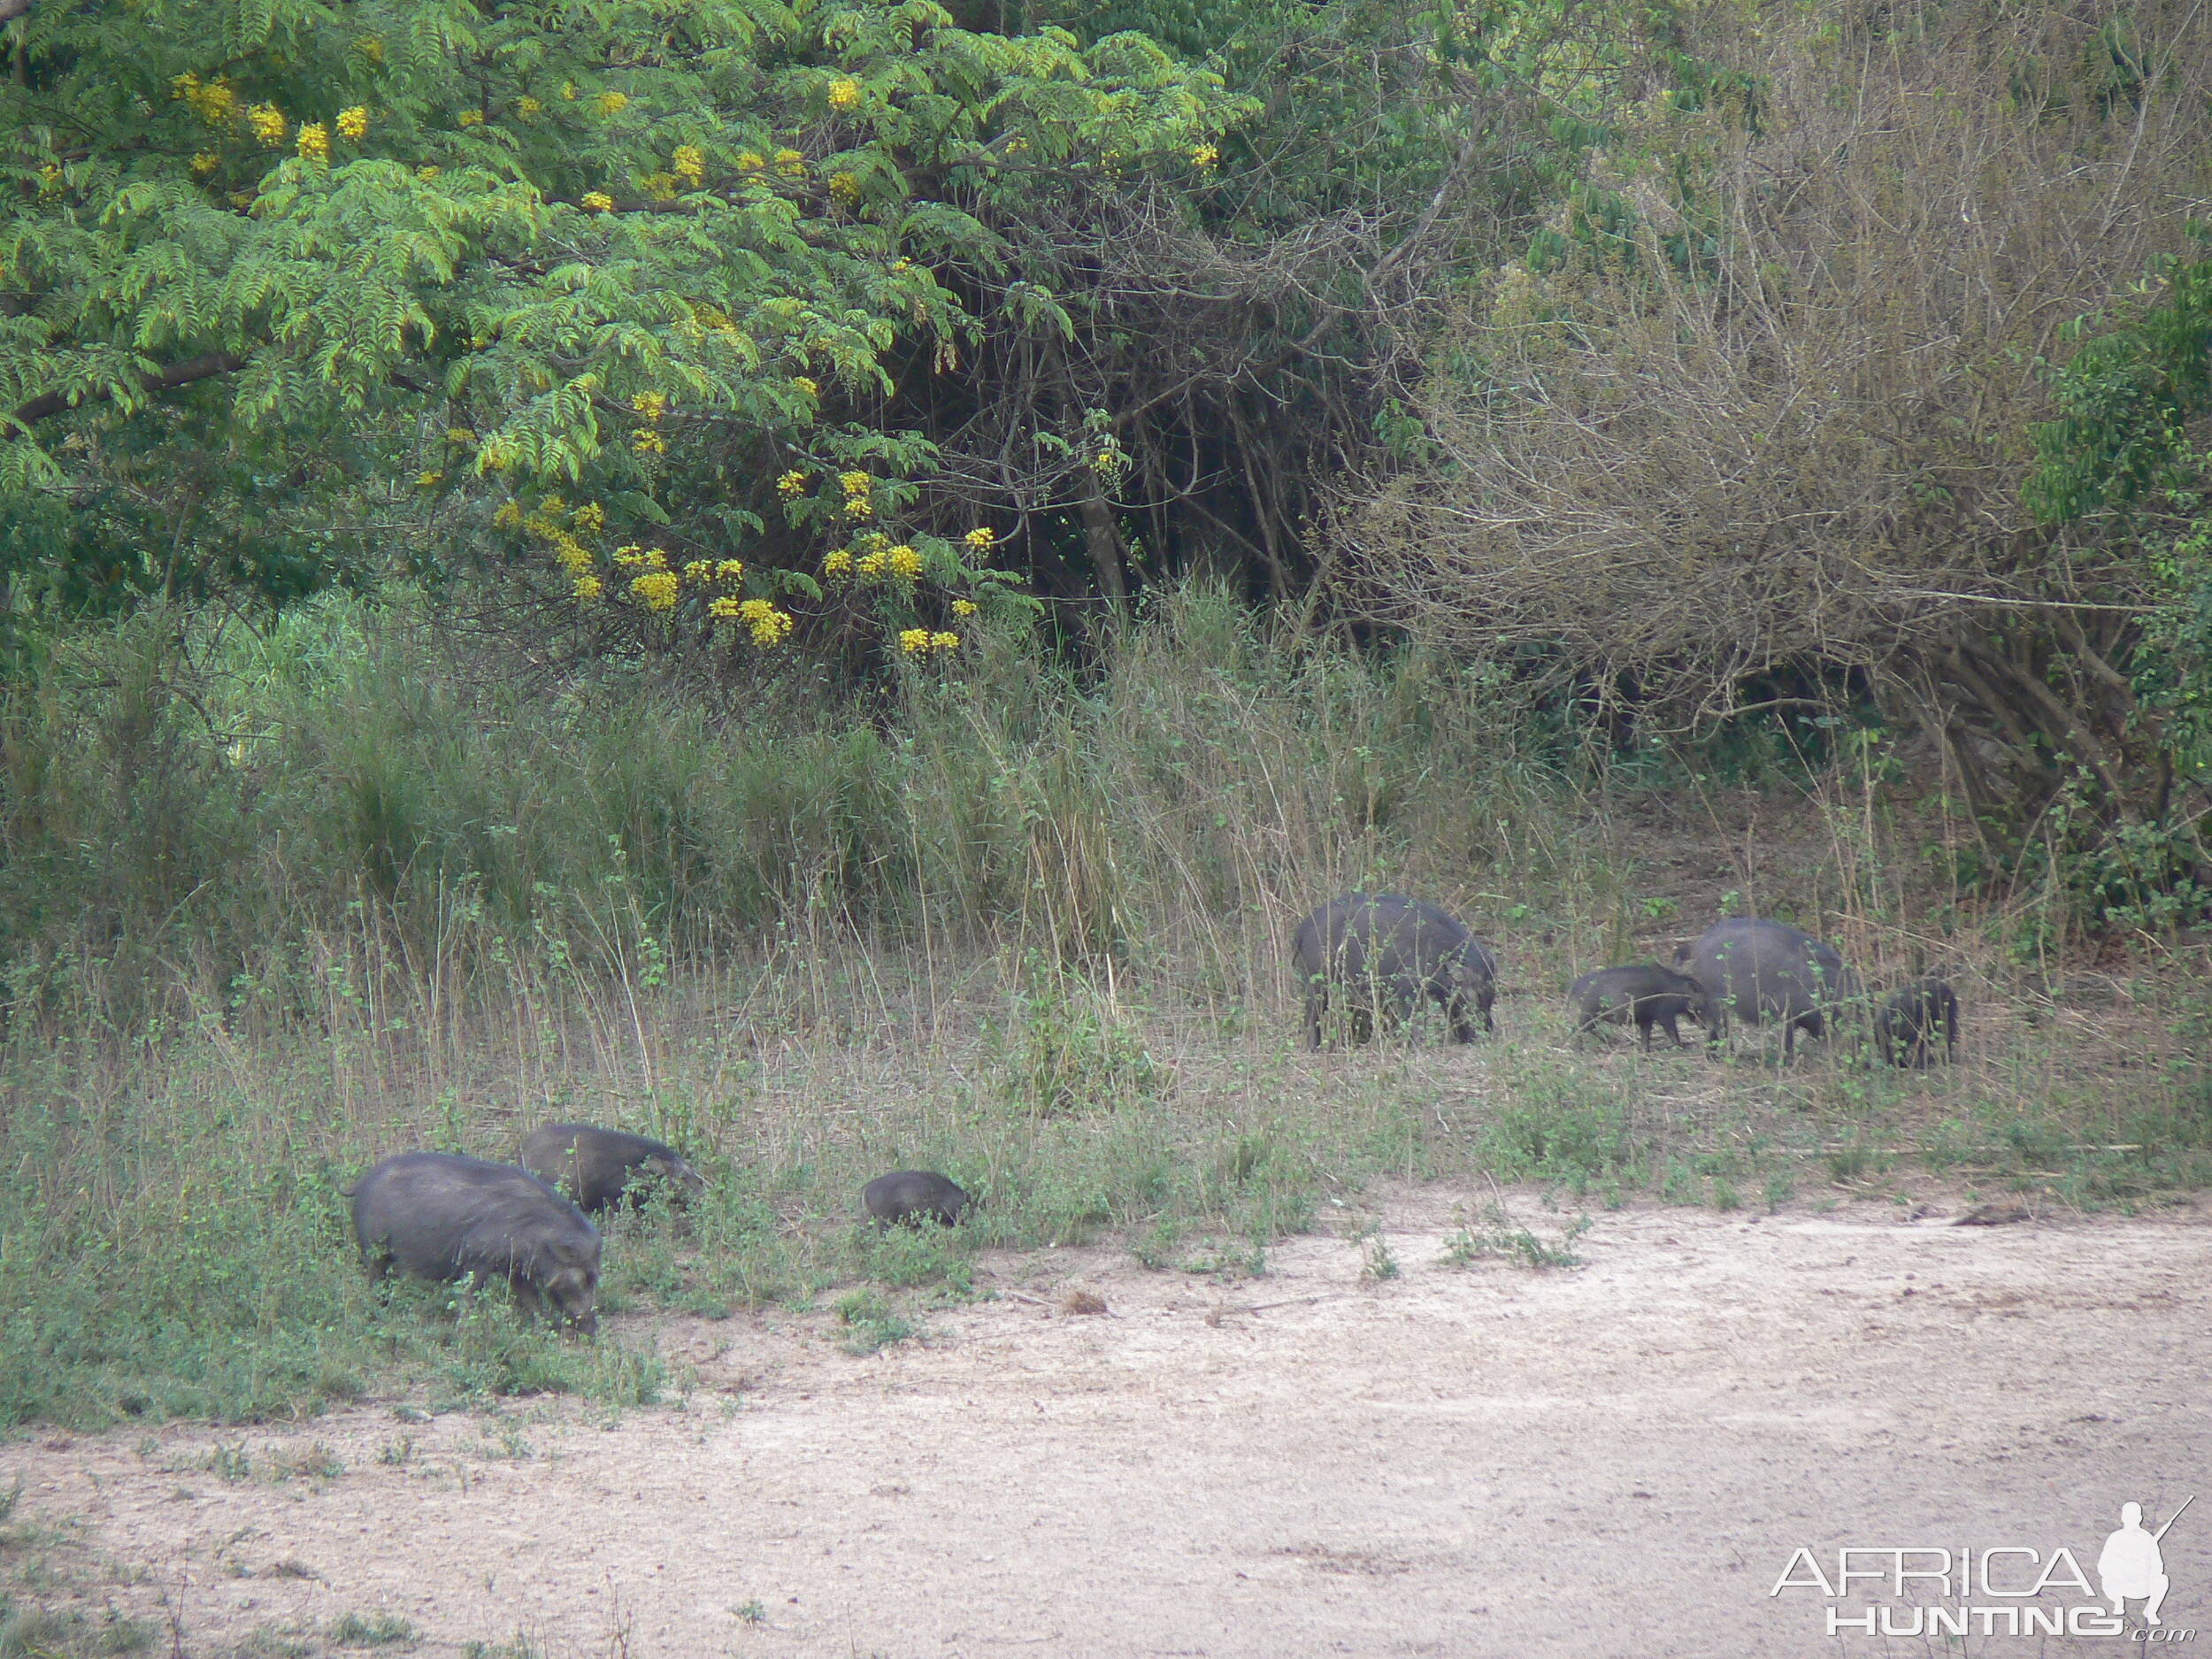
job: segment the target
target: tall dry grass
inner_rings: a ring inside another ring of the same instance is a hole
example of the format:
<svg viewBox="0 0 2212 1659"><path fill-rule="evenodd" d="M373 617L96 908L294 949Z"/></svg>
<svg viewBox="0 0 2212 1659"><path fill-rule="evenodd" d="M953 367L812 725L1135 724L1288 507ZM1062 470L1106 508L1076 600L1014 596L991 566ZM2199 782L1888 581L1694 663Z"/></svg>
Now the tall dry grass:
<svg viewBox="0 0 2212 1659"><path fill-rule="evenodd" d="M63 637L0 710L0 921L8 1025L0 1071L0 1422L274 1415L397 1387L463 1400L549 1387L640 1402L684 1386L625 1312L720 1315L869 1279L905 1299L966 1294L979 1250L1116 1233L1161 1268L1258 1271L1270 1246L1386 1176L1532 1179L1587 1203L1638 1194L1732 1205L1931 1164L1969 1181L2039 1183L2074 1202L2140 1202L2201 1179L2212 1132L2188 1009L2156 972L2107 985L2112 1012L2090 1024L2033 901L1989 911L1936 879L1887 757L1745 792L1674 773L1663 789L1583 773L1494 687L1432 658L1373 657L1273 636L1239 604L1197 589L1166 600L1084 678L1009 642L949 678L907 680L887 708L701 711L618 674L535 691L470 657L409 603L333 600L257 632L153 618ZM568 1346L430 1290L373 1293L351 1259L341 1189L374 1156L423 1145L505 1158L531 1125L588 1118L680 1141L712 1178L687 1240L650 1223L609 1241L610 1340ZM1723 908L1786 914L1833 935L1876 977L1932 964L1968 976L1975 1063L1925 1079L1824 1058L1796 1073L1571 1048L1554 998L1582 967L1656 953ZM1448 903L1499 943L1507 974L1495 1044L1304 1056L1282 946L1303 910L1353 886L1403 887ZM944 1169L989 1199L979 1225L944 1237L876 1239L856 1225L855 1194L868 1175L914 1164Z"/></svg>

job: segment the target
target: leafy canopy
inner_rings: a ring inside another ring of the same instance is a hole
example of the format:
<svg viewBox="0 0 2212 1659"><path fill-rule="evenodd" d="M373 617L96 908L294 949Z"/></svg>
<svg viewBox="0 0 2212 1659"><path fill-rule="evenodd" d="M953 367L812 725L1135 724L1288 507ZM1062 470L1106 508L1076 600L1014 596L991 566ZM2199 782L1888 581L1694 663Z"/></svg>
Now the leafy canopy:
<svg viewBox="0 0 2212 1659"><path fill-rule="evenodd" d="M390 517L380 487L431 495L463 523L549 547L579 595L712 564L730 618L750 591L754 637L787 582L770 563L732 577L741 543L779 521L771 552L867 520L887 551L902 478L928 467L928 442L870 419L891 388L886 357L919 348L949 373L974 323L941 273L1002 263L1000 239L956 203L999 180L1033 189L1079 172L1189 168L1240 111L1217 78L1131 33L1079 44L1057 28L1019 38L963 30L934 0L782 4L773 0L545 0L509 5L458 0L40 0L14 28L15 75L0 79L18 193L0 237L0 557L51 578L174 586L207 574L146 556L142 544L195 515L237 525L289 491L304 516L344 495L355 518ZM630 575L595 543L667 526L680 494L712 500L718 548L640 549ZM980 577L952 542L929 542L917 555L949 582ZM542 496L557 486L587 501L586 518ZM319 580L313 561L264 588ZM1050 322L1056 301L1042 291L1027 303Z"/></svg>

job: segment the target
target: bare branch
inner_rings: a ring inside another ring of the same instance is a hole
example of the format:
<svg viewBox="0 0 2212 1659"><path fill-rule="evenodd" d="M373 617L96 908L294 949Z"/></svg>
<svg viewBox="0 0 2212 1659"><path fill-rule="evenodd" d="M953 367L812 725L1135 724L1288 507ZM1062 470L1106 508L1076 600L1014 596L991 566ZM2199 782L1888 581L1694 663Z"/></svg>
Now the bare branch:
<svg viewBox="0 0 2212 1659"><path fill-rule="evenodd" d="M165 369L141 373L137 378L140 390L150 393L178 388L196 381L235 372L246 365L247 357L234 353L215 352L180 361ZM102 401L113 396L113 388L98 388L81 392L56 391L44 394L20 405L7 419L12 427L7 437L22 436L32 424L87 402ZM10 0L0 0L1 6Z"/></svg>

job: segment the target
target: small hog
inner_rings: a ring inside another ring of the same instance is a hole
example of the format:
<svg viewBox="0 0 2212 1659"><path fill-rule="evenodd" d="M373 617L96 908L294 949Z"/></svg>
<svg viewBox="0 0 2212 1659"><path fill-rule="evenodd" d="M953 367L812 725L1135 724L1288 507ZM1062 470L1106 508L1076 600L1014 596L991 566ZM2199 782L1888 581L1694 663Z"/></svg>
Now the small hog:
<svg viewBox="0 0 2212 1659"><path fill-rule="evenodd" d="M927 1219L949 1226L958 1225L965 1212L979 1202L945 1176L933 1171L908 1171L884 1175L871 1181L863 1191L864 1206L880 1231L896 1224L918 1226Z"/></svg>
<svg viewBox="0 0 2212 1659"><path fill-rule="evenodd" d="M617 1207L639 1208L657 1191L665 1192L672 1206L681 1210L705 1190L703 1179L686 1159L665 1144L643 1136L578 1123L543 1125L526 1137L520 1149L521 1164L567 1194L584 1212L595 1214Z"/></svg>
<svg viewBox="0 0 2212 1659"><path fill-rule="evenodd" d="M1958 1002L1952 986L1941 978L1927 977L1897 991L1887 998L1876 1015L1877 1038L1885 1058L1898 1067L1924 1068L1934 1063L1933 1039L1941 1033L1946 1061L1955 1056L1958 1026Z"/></svg>
<svg viewBox="0 0 2212 1659"><path fill-rule="evenodd" d="M602 1245L596 1230L576 1207L538 1177L522 1169L453 1155L418 1152L388 1157L365 1173L349 1193L361 1256L373 1283L395 1268L406 1274L435 1281L452 1281L472 1273L480 1280L505 1279L526 1314L546 1314L588 1334L596 1330L595 1302Z"/></svg>
<svg viewBox="0 0 2212 1659"><path fill-rule="evenodd" d="M1857 984L1834 948L1785 923L1761 918L1738 918L1721 922L1676 953L1675 967L1694 978L1704 992L1704 1016L1710 1046L1724 1040L1732 1018L1755 1026L1771 1019L1784 1025L1784 1060L1793 1057L1795 1034L1801 1028L1812 1039L1824 1039L1830 1021L1840 1003L1857 994Z"/></svg>
<svg viewBox="0 0 2212 1659"><path fill-rule="evenodd" d="M1333 1005L1341 1007L1348 1017L1347 1035L1355 1042L1372 1037L1381 1015L1404 1024L1424 997L1443 1011L1455 1041L1473 1042L1478 1013L1484 1031L1495 1031L1492 1014L1498 964L1493 953L1458 920L1432 903L1401 895L1351 894L1334 900L1302 920L1293 941L1296 970L1306 988L1304 1013L1309 1047L1323 1048Z"/></svg>
<svg viewBox="0 0 2212 1659"><path fill-rule="evenodd" d="M1654 1024L1664 1028L1678 1048L1686 1047L1677 1024L1684 1017L1702 1022L1703 993L1696 979L1655 964L1640 964L1595 971L1578 978L1568 992L1578 1037L1591 1032L1601 1023L1625 1025L1632 1021L1639 1031L1643 1049L1649 1051Z"/></svg>

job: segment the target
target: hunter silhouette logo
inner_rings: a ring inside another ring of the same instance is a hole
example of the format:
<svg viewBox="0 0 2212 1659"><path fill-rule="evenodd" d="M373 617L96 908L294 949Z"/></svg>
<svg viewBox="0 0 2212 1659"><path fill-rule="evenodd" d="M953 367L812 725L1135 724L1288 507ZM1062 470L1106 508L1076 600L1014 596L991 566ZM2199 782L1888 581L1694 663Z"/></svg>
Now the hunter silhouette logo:
<svg viewBox="0 0 2212 1659"><path fill-rule="evenodd" d="M1825 1633L1895 1637L1952 1635L2124 1637L2148 1645L2193 1642L2196 1631L2168 1627L2161 1615L2171 1584L2162 1546L2168 1533L2195 1500L2192 1494L2154 1530L2146 1525L2142 1504L2128 1501L2119 1507L2120 1527L2108 1534L2095 1560L2095 1583L2071 1548L2008 1545L1976 1548L1949 1546L1839 1548L1832 1552L1833 1567L1808 1546L1795 1550L1769 1594L1773 1598L1793 1590L1816 1590L1824 1600ZM2131 1629L2126 1604L2139 1601L2139 1624Z"/></svg>
<svg viewBox="0 0 2212 1659"><path fill-rule="evenodd" d="M2161 1541L2193 1501L2193 1494L2154 1534L2143 1529L2141 1505L2131 1501L2124 1504L2121 1514L2122 1527L2109 1535L2097 1562L2101 1592L2109 1601L2113 1614L2122 1613L2126 1598L2145 1598L2142 1617L2147 1626L2160 1626L2159 1610L2170 1584L2164 1569Z"/></svg>

